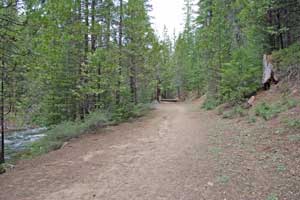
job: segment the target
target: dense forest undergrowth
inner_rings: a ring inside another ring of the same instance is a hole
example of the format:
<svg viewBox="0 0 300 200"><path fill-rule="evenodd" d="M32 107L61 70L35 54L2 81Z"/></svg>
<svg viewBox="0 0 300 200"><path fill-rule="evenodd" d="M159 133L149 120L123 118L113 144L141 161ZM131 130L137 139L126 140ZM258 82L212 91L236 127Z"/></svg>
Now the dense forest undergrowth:
<svg viewBox="0 0 300 200"><path fill-rule="evenodd" d="M190 93L195 93L199 96L207 95L203 108L213 109L224 103L229 104L233 109L221 111L224 117L229 118L235 115L245 115L242 103L262 88L262 77L263 71L262 60L264 54L271 55L275 73L279 77L281 89L285 96L283 102L267 101L256 106L253 114L248 116L250 121L255 121L258 115L267 120L297 105L298 100L291 99L289 94L299 90L290 89L299 83L300 59L300 25L300 0L267 0L255 1L251 0L217 1L213 0L185 1L185 27L182 33L172 38L168 35L166 29L161 39L156 35L152 27L149 12L151 6L148 1L138 0L85 0L63 1L17 0L0 0L0 26L1 46L0 50L1 66L1 112L3 129L15 129L27 127L46 126L50 128L45 139L30 147L36 154L60 147L64 141L84 132L95 126L115 123L140 115L152 102L161 98L175 98L184 99ZM300 122L296 119L287 123L297 127ZM198 4L196 14L194 10L194 3Z"/></svg>

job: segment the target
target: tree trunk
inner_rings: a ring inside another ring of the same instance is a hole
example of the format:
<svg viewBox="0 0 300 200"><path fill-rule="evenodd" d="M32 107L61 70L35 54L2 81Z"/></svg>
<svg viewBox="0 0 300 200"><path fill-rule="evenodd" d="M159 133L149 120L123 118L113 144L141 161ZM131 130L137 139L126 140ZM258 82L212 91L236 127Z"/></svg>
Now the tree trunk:
<svg viewBox="0 0 300 200"><path fill-rule="evenodd" d="M5 71L4 64L5 64L3 60L2 62L1 75L1 110L0 108L1 116L1 147L0 164L1 164L5 162L4 141L4 124L5 126L4 119L4 75L5 77L4 69Z"/></svg>
<svg viewBox="0 0 300 200"><path fill-rule="evenodd" d="M91 16L91 48L92 52L95 52L96 50L96 43L97 37L95 33L95 22L96 8L95 10L96 4L96 0L92 0L91 9L91 13L92 11Z"/></svg>
<svg viewBox="0 0 300 200"><path fill-rule="evenodd" d="M120 103L120 98L121 98L120 94L121 80L120 81L122 74L122 47L123 29L123 0L120 0L120 8L119 13L120 11L119 18L119 38L118 42L119 50L119 55L118 72L118 80L116 94L116 104L119 105Z"/></svg>
<svg viewBox="0 0 300 200"><path fill-rule="evenodd" d="M78 81L77 83L80 88L82 86L84 82L83 75L83 67L82 63L83 63L85 58L82 55L82 53L80 49L78 53L79 58L79 62L78 77ZM80 95L80 97L78 97L77 108L78 116L82 121L84 118L84 107L80 89L79 91L77 91ZM82 0L77 0L77 6L76 4L78 10L78 14L77 23L81 24L81 20L83 16L82 11L82 6L81 8L82 2ZM80 40L81 41L76 41L78 42L78 46L80 46L82 45L82 41ZM82 34L82 30L80 30L78 34L79 34L81 38Z"/></svg>
<svg viewBox="0 0 300 200"><path fill-rule="evenodd" d="M137 93L136 78L136 71L135 64L132 64L131 68L130 66L130 88L132 100L133 103L136 104L138 103L137 98Z"/></svg>
<svg viewBox="0 0 300 200"><path fill-rule="evenodd" d="M90 15L89 8L89 0L85 0L85 24L86 28L85 33L84 39L85 37L85 52L84 57L85 69L88 64L88 60L89 46L89 31L90 27L89 20L89 13ZM83 108L84 115L89 114L90 101L90 97L88 94L84 94L83 105L82 104ZM84 78L84 83L85 85L88 81L87 78ZM85 71L85 74L89 73L88 72L87 68Z"/></svg>

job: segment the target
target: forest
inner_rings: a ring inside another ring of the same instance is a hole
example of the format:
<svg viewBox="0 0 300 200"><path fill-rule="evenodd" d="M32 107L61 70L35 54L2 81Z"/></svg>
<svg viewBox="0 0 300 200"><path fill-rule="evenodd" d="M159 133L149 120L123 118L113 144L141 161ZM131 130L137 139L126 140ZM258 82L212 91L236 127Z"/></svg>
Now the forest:
<svg viewBox="0 0 300 200"><path fill-rule="evenodd" d="M185 18L184 31L178 35L169 36L166 29L162 38L158 36L151 25L151 4L146 0L69 0L63 1L41 0L1 0L0 5L1 108L2 131L27 127L53 127L60 124L64 125L89 119L103 121L121 121L136 115L151 103L162 98L173 98L184 99L193 92L200 96L207 95L203 108L212 109L225 102L239 105L262 87L262 59L264 54L274 54L273 59L277 64L281 80L289 73L297 79L299 70L300 41L300 0L201 0L197 2L186 0L184 6ZM195 2L198 10L193 10Z"/></svg>
<svg viewBox="0 0 300 200"><path fill-rule="evenodd" d="M300 200L300 4L300 0L181 0L184 21L182 31L172 33L167 27L160 34L155 28L152 12L157 2L168 1L170 5L165 12L166 17L171 11L173 2L180 4L180 0L0 0L0 168L0 200L19 200L148 199L227 200L255 199L268 200Z"/></svg>

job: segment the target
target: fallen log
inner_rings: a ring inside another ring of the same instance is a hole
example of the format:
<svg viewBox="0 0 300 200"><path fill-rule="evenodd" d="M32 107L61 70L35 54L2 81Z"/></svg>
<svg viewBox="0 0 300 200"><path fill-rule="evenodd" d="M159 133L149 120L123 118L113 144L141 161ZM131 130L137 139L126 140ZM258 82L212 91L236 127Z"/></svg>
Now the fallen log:
<svg viewBox="0 0 300 200"><path fill-rule="evenodd" d="M161 102L178 102L180 100L176 99L161 99Z"/></svg>

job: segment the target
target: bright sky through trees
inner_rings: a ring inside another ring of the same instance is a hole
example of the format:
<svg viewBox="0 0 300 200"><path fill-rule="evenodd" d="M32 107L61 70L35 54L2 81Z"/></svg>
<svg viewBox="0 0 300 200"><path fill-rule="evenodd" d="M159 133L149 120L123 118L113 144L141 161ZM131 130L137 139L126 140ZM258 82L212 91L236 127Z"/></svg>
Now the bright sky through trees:
<svg viewBox="0 0 300 200"><path fill-rule="evenodd" d="M183 9L184 5L184 0L152 0L150 1L153 7L153 11L151 13L154 30L155 29L159 35L163 35L162 34L164 27L165 24L167 28L170 36L173 35L174 30L175 28L176 34L177 34L182 31L184 23L184 13Z"/></svg>

